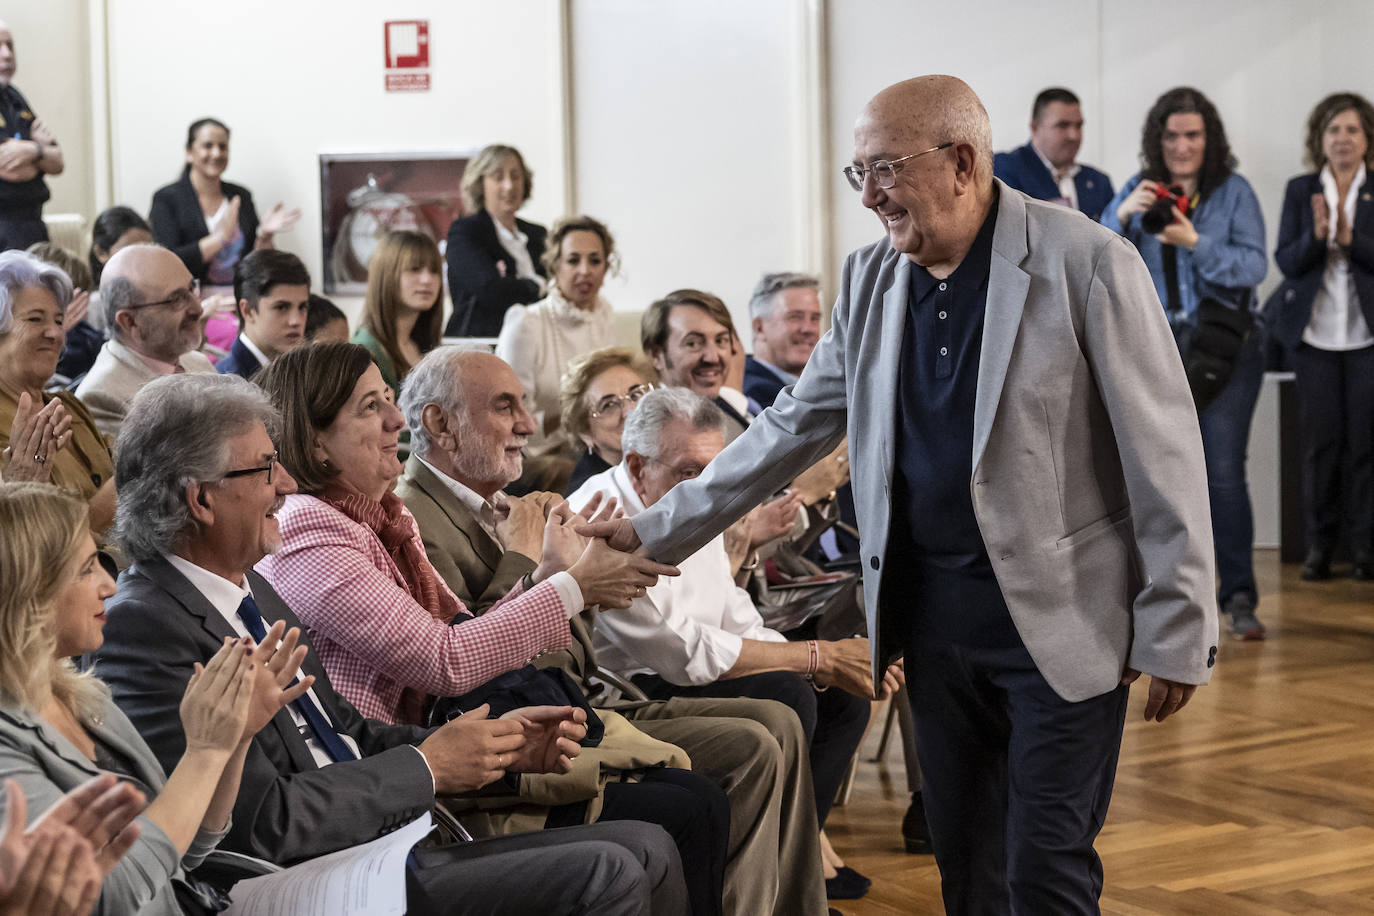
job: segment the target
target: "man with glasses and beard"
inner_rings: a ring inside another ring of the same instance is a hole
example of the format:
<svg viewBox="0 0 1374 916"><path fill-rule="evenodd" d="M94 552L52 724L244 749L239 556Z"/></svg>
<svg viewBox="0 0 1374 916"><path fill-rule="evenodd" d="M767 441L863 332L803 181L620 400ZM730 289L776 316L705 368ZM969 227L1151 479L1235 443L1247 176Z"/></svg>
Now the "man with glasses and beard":
<svg viewBox="0 0 1374 916"><path fill-rule="evenodd" d="M100 432L114 439L134 396L147 382L165 375L187 372L215 372L212 362L197 350L203 338L199 286L179 258L172 251L149 243L122 248L105 264L100 283L101 302L110 338L102 347L93 366L75 391L90 411Z"/></svg>

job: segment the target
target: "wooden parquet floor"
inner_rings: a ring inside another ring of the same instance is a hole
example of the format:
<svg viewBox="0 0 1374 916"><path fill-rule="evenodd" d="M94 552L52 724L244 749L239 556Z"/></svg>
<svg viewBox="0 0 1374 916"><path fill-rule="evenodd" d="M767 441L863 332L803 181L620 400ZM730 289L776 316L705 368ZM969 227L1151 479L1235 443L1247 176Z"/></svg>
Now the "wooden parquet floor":
<svg viewBox="0 0 1374 916"><path fill-rule="evenodd" d="M1104 914L1374 914L1374 585L1343 578L1323 583L1300 582L1296 566L1279 564L1276 551L1259 551L1255 557L1261 593L1260 615L1271 635L1265 643L1240 643L1224 634L1213 679L1178 717L1161 725L1142 722L1144 690L1133 690L1112 805L1097 847L1105 865ZM851 916L942 912L933 857L905 855L898 830L908 799L899 741L894 737L883 763L872 763L879 732L876 722L867 737L850 801L830 814L829 835L849 864L873 879L873 889L862 901L835 901L836 908Z"/></svg>

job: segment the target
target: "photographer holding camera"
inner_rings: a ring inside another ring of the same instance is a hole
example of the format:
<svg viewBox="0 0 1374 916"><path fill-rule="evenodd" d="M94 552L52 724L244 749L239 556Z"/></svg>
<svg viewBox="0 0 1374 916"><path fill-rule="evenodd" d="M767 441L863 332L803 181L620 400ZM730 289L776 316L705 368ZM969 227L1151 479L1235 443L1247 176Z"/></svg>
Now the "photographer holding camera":
<svg viewBox="0 0 1374 916"><path fill-rule="evenodd" d="M1249 183L1233 170L1236 164L1215 106L1198 90L1181 86L1162 95L1148 112L1142 133L1141 172L1129 179L1103 213L1102 223L1133 242L1148 268L1179 342L1197 406L1205 454L1218 574L1218 600L1236 639L1263 640L1265 629L1256 616L1257 596L1252 557L1253 523L1245 466L1249 429L1264 370L1264 327L1253 319L1256 302L1254 289L1267 273L1264 226L1259 203Z"/></svg>

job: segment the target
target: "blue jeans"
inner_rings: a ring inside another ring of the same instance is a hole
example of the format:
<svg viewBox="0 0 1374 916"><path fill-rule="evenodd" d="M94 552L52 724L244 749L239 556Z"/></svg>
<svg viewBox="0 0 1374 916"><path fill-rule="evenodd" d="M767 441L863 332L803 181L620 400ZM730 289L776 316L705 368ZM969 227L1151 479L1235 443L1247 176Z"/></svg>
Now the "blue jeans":
<svg viewBox="0 0 1374 916"><path fill-rule="evenodd" d="M1257 601L1257 592L1253 568L1254 525L1246 475L1247 449L1252 417L1264 375L1264 327L1257 322L1241 353L1231 378L1216 399L1198 414L1205 456L1218 579L1218 601L1223 604L1234 595L1242 593Z"/></svg>

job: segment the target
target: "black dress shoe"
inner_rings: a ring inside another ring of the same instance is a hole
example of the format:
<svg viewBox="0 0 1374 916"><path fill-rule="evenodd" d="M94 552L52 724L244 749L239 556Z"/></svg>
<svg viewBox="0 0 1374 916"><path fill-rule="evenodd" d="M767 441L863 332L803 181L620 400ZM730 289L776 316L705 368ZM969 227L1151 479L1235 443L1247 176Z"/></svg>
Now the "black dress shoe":
<svg viewBox="0 0 1374 916"><path fill-rule="evenodd" d="M1300 579L1307 581L1323 581L1331 578L1330 561L1329 554L1322 550L1313 548L1308 553L1300 573Z"/></svg>
<svg viewBox="0 0 1374 916"><path fill-rule="evenodd" d="M1374 581L1374 555L1367 553L1359 553L1354 557L1353 578L1359 581Z"/></svg>
<svg viewBox="0 0 1374 916"><path fill-rule="evenodd" d="M851 868L846 866L838 868L836 876L825 880L827 895L828 899L859 899L866 895L871 885L871 880Z"/></svg>
<svg viewBox="0 0 1374 916"><path fill-rule="evenodd" d="M933 852L930 833L925 816L922 793L917 792L912 794L912 801L903 819L901 828L907 854L929 854Z"/></svg>

